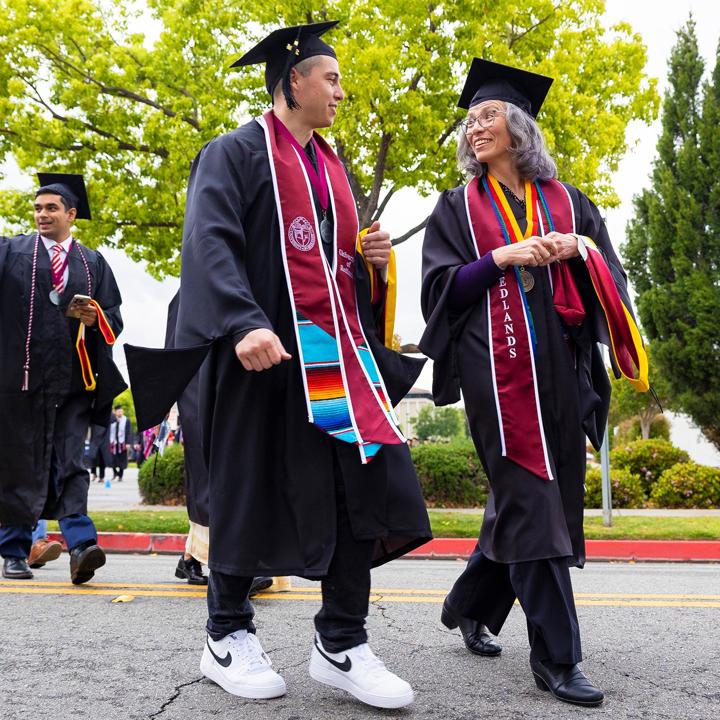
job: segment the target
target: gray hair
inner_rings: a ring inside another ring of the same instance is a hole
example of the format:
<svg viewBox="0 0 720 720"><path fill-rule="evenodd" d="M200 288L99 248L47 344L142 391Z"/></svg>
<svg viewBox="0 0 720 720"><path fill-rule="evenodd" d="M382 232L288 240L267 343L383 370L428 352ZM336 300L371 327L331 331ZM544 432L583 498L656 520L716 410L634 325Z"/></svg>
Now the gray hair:
<svg viewBox="0 0 720 720"><path fill-rule="evenodd" d="M556 164L549 153L541 130L532 116L514 104L505 103L506 123L511 139L511 146L508 150L512 157L515 166L521 178L533 181L555 178L557 174ZM468 178L485 176L487 170L487 164L478 161L462 129L459 130L456 158L459 170Z"/></svg>

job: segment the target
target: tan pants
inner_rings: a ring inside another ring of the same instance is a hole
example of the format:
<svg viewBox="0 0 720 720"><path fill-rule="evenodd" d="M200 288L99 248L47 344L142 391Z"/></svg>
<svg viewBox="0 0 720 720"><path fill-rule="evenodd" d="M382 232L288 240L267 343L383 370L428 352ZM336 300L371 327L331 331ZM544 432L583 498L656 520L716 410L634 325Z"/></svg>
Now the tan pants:
<svg viewBox="0 0 720 720"><path fill-rule="evenodd" d="M193 557L203 564L208 565L209 549L209 528L190 521L190 527L186 541L185 552ZM266 592L277 592L289 590L291 587L290 577L273 577L273 585Z"/></svg>

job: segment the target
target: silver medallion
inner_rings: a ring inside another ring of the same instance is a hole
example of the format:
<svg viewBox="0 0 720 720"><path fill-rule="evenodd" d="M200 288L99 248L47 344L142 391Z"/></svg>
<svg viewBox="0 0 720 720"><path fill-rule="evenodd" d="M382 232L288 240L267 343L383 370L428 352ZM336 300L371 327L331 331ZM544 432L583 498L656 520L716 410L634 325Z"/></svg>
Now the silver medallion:
<svg viewBox="0 0 720 720"><path fill-rule="evenodd" d="M327 217L323 217L323 218L320 224L320 232L321 238L324 243L329 245L333 243L333 231L331 223Z"/></svg>
<svg viewBox="0 0 720 720"><path fill-rule="evenodd" d="M533 275L525 269L520 269L520 275L523 289L526 293L530 291L534 288L535 282Z"/></svg>
<svg viewBox="0 0 720 720"><path fill-rule="evenodd" d="M56 291L58 290L53 289L49 294L49 298L52 303L57 306L59 306L61 301L61 299L60 294Z"/></svg>

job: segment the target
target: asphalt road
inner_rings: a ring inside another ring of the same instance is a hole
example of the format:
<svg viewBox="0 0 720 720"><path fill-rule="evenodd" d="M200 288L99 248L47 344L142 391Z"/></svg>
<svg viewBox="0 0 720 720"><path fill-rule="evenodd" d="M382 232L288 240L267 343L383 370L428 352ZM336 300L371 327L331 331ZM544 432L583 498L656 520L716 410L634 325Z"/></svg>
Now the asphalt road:
<svg viewBox="0 0 720 720"><path fill-rule="evenodd" d="M375 572L369 626L372 646L388 667L410 681L416 690L416 702L401 712L370 709L340 692L315 683L307 674L312 635L312 617L319 605L318 585L294 579L292 592L261 597L256 603L259 638L288 684L288 696L274 701L242 701L201 677L198 666L204 640L205 605L202 593L176 582L173 576L175 557L111 556L93 583L75 589L68 582L67 555L36 572L36 580L11 583L0 579L0 719L5 720L99 720L241 718L252 720L359 720L367 718L534 720L578 718L714 720L720 716L720 565L613 564L595 563L573 574L584 645L586 673L606 691L606 703L599 709L583 709L561 704L535 688L527 663L528 652L523 613L516 605L501 636L505 651L499 659L482 659L465 652L457 631L449 632L439 623L440 602L464 563L447 561L397 561ZM110 602L122 594L133 598L129 603Z"/></svg>

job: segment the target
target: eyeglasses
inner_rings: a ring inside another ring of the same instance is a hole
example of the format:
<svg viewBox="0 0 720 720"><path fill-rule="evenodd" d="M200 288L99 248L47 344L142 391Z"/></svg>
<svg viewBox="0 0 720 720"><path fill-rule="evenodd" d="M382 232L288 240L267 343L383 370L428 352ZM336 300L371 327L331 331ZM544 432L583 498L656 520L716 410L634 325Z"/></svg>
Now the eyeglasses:
<svg viewBox="0 0 720 720"><path fill-rule="evenodd" d="M493 110L492 111L475 116L470 116L458 124L465 134L469 133L474 128L476 124L483 129L488 129L492 127L498 115L506 115L506 111Z"/></svg>

